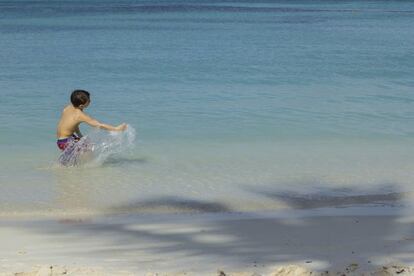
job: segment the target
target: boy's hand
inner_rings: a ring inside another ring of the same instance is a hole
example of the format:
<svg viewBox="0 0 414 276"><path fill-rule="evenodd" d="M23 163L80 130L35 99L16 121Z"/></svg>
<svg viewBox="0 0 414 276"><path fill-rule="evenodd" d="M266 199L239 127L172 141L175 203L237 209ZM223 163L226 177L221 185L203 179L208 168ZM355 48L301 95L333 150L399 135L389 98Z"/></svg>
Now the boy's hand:
<svg viewBox="0 0 414 276"><path fill-rule="evenodd" d="M122 124L116 127L117 131L123 131L127 129L127 124L126 123L122 123Z"/></svg>

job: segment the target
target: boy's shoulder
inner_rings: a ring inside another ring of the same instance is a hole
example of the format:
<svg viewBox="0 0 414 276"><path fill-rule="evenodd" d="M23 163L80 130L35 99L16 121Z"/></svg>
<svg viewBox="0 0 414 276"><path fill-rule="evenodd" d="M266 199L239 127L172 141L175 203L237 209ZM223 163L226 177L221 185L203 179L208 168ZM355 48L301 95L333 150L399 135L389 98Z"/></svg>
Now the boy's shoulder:
<svg viewBox="0 0 414 276"><path fill-rule="evenodd" d="M83 115L84 113L83 111L77 108L75 108L71 105L67 105L63 110L64 113L69 116L73 116L77 118Z"/></svg>

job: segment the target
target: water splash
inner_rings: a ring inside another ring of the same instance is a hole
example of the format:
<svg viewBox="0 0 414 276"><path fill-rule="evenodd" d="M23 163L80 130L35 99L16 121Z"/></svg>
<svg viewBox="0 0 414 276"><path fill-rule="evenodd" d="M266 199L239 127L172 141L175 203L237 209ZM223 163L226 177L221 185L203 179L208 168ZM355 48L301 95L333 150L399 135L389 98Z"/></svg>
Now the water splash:
<svg viewBox="0 0 414 276"><path fill-rule="evenodd" d="M132 149L134 145L136 134L135 129L128 124L127 130L121 132L115 131L107 131L99 129L95 129L76 142L72 142L59 157L59 164L67 167L82 166L98 166L103 164L108 157L125 152Z"/></svg>

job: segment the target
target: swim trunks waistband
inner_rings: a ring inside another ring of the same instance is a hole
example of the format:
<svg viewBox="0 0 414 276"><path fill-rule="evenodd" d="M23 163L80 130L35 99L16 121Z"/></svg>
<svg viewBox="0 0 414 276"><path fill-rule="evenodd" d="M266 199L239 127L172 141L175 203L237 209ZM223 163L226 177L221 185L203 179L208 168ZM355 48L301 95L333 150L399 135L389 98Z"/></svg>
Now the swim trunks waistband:
<svg viewBox="0 0 414 276"><path fill-rule="evenodd" d="M80 139L77 135L73 134L71 136L62 138L58 138L57 141L63 141L69 139Z"/></svg>

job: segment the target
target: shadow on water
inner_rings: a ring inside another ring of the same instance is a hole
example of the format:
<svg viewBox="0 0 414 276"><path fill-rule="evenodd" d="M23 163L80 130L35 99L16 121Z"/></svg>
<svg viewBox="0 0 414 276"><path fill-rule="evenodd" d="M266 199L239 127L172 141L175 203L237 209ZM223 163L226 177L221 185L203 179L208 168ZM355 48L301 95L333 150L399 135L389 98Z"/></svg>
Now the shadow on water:
<svg viewBox="0 0 414 276"><path fill-rule="evenodd" d="M261 196L278 201L283 202L293 209L309 209L329 207L341 207L361 205L390 206L397 206L402 204L405 197L411 193L409 193L400 191L397 185L389 184L385 184L376 187L373 189L366 189L362 190L357 188L337 188L321 187L317 188L313 191L300 192L283 190L260 189L249 187L247 190Z"/></svg>
<svg viewBox="0 0 414 276"><path fill-rule="evenodd" d="M106 160L103 162L102 166L120 166L127 165L144 164L148 163L148 158L143 157L139 158L131 158L118 156L116 157L110 157Z"/></svg>
<svg viewBox="0 0 414 276"><path fill-rule="evenodd" d="M61 254L74 258L84 255L92 255L104 260L111 260L116 256L118 262L126 268L140 270L167 271L199 269L206 272L222 270L256 271L280 264L293 263L305 265L312 263L314 268L326 271L356 263L365 269L373 269L386 264L380 261L386 259L405 263L414 262L414 220L404 220L402 212L392 216L370 216L352 215L338 216L334 214L315 217L306 216L265 218L252 214L242 217L233 216L229 219L204 220L198 216L190 215L179 221L174 215L161 217L153 216L149 221L140 216L119 217L109 223L103 218L98 218L93 222L64 225L57 224L53 227L44 227L43 221L31 226L43 234L51 235L57 240L73 239L88 242L88 237L93 236L94 240L99 239L99 246L94 246L86 250L72 249ZM388 185L394 192L382 194L374 191L370 194L360 195L327 195L335 192L350 193L349 188L327 190L300 196L294 193L284 192L254 191L267 197L284 201L293 208L311 208L355 204L368 204L386 201L397 202L403 197L396 186ZM227 212L232 210L224 204L217 202L206 202L187 198L161 197L156 199L134 202L121 206L114 207L114 212L128 208L149 209L162 207L195 210L203 212ZM312 199L319 203L312 204Z"/></svg>
<svg viewBox="0 0 414 276"><path fill-rule="evenodd" d="M178 197L167 196L165 197L156 198L148 200L134 202L130 202L124 205L120 205L113 207L109 210L112 214L113 212L117 213L134 212L136 213L149 212L159 212L168 211L177 213L186 212L214 213L221 212L219 213L231 212L232 210L223 203L210 202Z"/></svg>

